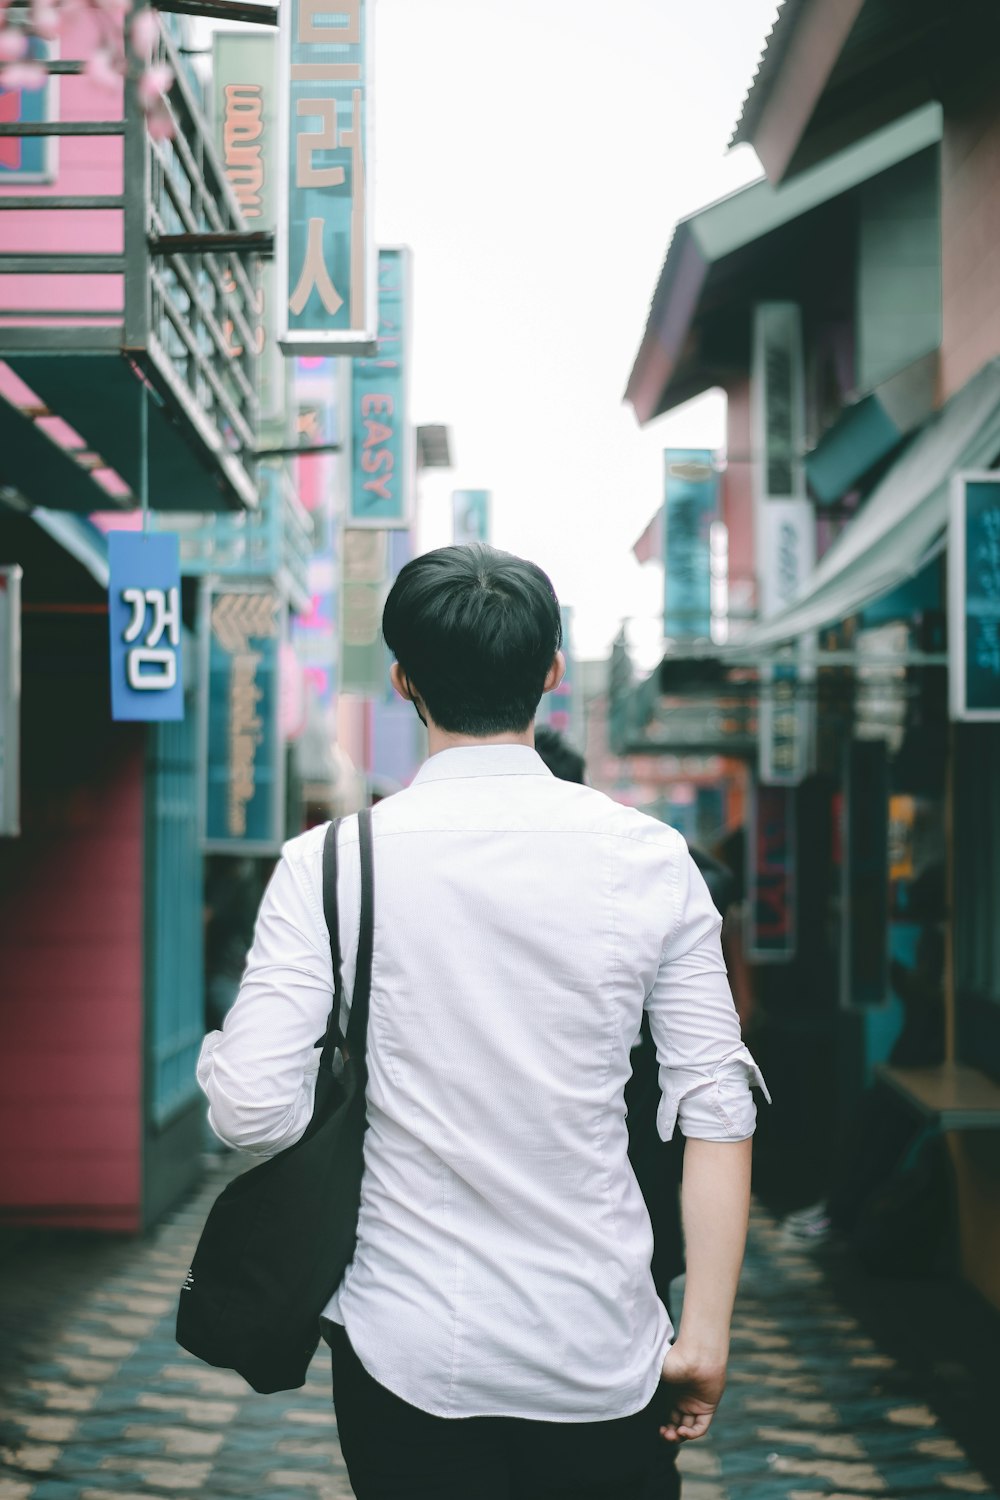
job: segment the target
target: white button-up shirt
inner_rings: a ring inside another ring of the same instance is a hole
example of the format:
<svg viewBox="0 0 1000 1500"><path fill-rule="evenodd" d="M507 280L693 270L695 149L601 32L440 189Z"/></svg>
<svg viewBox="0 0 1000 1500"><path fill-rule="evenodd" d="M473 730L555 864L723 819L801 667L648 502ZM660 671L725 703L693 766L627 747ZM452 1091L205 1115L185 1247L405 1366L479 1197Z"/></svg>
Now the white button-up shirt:
<svg viewBox="0 0 1000 1500"><path fill-rule="evenodd" d="M643 1007L649 1012L661 1078L660 1133L738 1142L755 1129L751 1084L763 1082L742 1041L719 945L720 917L677 831L587 788L555 779L532 749L508 745L448 749L429 758L410 788L379 804L374 813L375 941L368 1043L368 1127L356 1254L327 1313L343 1325L371 1376L414 1406L447 1417L491 1414L564 1421L608 1419L634 1413L651 1399L673 1331L652 1283L650 1222L627 1156L624 1090ZM216 1134L232 1145L264 1157L297 1141L311 1116L318 1049L331 1005L332 967L322 905L322 828L289 842L264 898L242 988L222 1030L206 1038L198 1068ZM357 819L340 828L339 908L346 996L353 986L360 900Z"/></svg>

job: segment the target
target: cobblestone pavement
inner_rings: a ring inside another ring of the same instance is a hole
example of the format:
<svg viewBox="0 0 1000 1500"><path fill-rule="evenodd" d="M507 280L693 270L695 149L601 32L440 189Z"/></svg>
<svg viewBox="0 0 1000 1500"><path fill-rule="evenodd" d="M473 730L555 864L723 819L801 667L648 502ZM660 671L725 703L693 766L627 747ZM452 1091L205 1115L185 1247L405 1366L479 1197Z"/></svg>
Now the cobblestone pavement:
<svg viewBox="0 0 1000 1500"><path fill-rule="evenodd" d="M196 1493L210 1500L252 1495L263 1500L344 1500L352 1494L340 1456L330 1404L328 1362L321 1351L303 1391L265 1398L252 1394L238 1377L202 1366L175 1346L172 1328L177 1292L208 1205L230 1169L220 1163L196 1198L147 1240L123 1244L66 1235L22 1234L0 1243L0 1500L131 1500ZM877 1344L825 1269L783 1246L777 1224L757 1209L735 1323L730 1390L710 1438L683 1451L685 1500L862 1500L867 1497L943 1500L966 1494L1000 1498L928 1399L927 1371ZM955 1411L969 1410L962 1391L963 1367L950 1361Z"/></svg>

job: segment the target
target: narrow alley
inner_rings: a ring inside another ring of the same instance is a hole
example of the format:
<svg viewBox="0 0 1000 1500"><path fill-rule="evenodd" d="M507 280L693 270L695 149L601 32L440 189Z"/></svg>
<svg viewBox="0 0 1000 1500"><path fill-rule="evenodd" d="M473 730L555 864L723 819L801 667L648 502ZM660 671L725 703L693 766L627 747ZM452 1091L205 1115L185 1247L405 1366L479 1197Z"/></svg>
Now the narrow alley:
<svg viewBox="0 0 1000 1500"><path fill-rule="evenodd" d="M176 1347L173 1338L174 1300L204 1215L228 1168L217 1165L201 1191L145 1241L119 1242L25 1230L0 1242L0 1500L124 1500L195 1493L209 1500L251 1495L273 1500L348 1500L352 1493L339 1452L330 1405L327 1360L321 1347L304 1390L273 1397L256 1396L233 1374L206 1368ZM757 1208L734 1323L730 1388L709 1438L683 1452L684 1500L945 1500L952 1495L1000 1496L1000 1452L988 1372L996 1319L959 1284L866 1282L845 1258L817 1264L806 1252L784 1246L780 1225Z"/></svg>

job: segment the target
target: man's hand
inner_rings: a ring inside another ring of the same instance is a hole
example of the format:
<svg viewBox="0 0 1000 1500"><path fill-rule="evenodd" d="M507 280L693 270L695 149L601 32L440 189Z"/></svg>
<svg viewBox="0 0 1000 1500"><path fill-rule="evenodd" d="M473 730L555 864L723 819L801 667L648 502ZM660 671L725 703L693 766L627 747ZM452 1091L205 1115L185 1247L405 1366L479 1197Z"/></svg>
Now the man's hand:
<svg viewBox="0 0 1000 1500"><path fill-rule="evenodd" d="M698 1439L707 1432L722 1396L726 1378L725 1364L709 1363L687 1356L678 1344L668 1351L660 1378L670 1387L673 1403L668 1422L660 1428L660 1436L668 1442L683 1442Z"/></svg>

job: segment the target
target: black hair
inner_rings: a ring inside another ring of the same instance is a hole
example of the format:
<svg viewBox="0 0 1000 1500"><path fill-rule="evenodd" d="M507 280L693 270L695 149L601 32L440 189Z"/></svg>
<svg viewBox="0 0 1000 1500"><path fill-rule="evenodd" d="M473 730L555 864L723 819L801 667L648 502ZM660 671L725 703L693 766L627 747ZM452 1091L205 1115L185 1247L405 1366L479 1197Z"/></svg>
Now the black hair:
<svg viewBox="0 0 1000 1500"><path fill-rule="evenodd" d="M524 732L534 719L547 675L562 640L560 608L551 581L537 565L483 544L444 547L418 557L402 567L383 608L383 638L436 725L446 732L477 737Z"/></svg>
<svg viewBox="0 0 1000 1500"><path fill-rule="evenodd" d="M558 778L570 782L583 784L585 777L585 758L567 742L560 732L546 725L541 725L535 729L535 749L550 771Z"/></svg>

